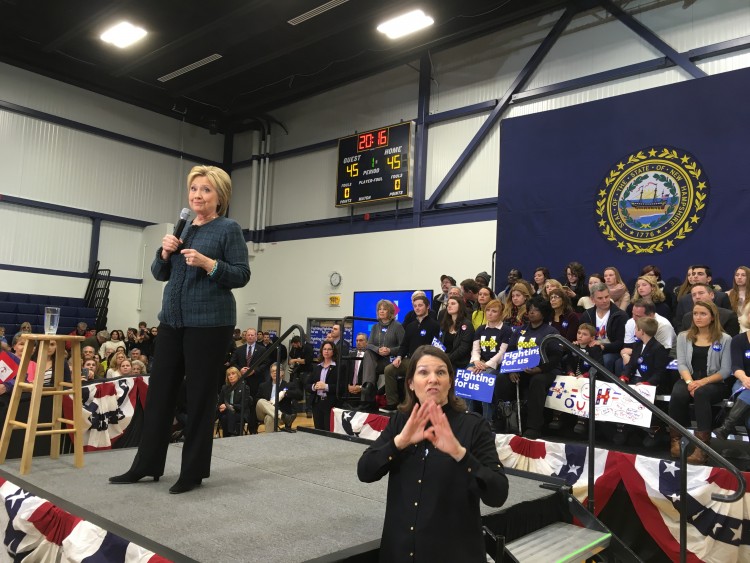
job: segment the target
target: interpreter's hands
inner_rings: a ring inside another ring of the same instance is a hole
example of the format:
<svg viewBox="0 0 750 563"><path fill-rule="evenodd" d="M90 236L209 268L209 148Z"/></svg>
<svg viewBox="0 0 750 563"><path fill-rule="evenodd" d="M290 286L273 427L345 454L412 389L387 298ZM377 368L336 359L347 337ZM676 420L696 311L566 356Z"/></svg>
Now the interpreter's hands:
<svg viewBox="0 0 750 563"><path fill-rule="evenodd" d="M188 266L198 267L210 272L213 268L215 260L207 257L194 249L184 249L180 251L185 259Z"/></svg>
<svg viewBox="0 0 750 563"><path fill-rule="evenodd" d="M182 243L182 241L173 235L168 234L163 237L162 242L162 247L161 256L162 260L166 261L172 253L176 252L179 247Z"/></svg>
<svg viewBox="0 0 750 563"><path fill-rule="evenodd" d="M424 431L425 438L431 442L434 447L452 457L458 462L466 455L466 448L462 446L453 433L443 409L431 401L422 408L426 408L428 417L432 425Z"/></svg>
<svg viewBox="0 0 750 563"><path fill-rule="evenodd" d="M520 374L516 372L513 372L509 374L509 378L512 383L519 383L520 379Z"/></svg>
<svg viewBox="0 0 750 563"><path fill-rule="evenodd" d="M420 443L425 437L425 427L429 419L427 408L416 403L406 424L399 434L393 439L397 449L402 450L410 445Z"/></svg>

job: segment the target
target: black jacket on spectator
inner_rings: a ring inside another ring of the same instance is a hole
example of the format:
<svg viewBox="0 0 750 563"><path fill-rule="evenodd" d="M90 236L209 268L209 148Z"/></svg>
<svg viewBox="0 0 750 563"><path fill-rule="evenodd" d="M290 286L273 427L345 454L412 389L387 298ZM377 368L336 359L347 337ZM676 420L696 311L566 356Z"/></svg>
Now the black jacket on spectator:
<svg viewBox="0 0 750 563"><path fill-rule="evenodd" d="M604 354L617 354L623 348L627 318L624 312L611 302L610 305L610 312L608 321L606 326L608 342L604 344L603 351ZM581 317L581 323L587 323L597 327L596 306L586 310Z"/></svg>
<svg viewBox="0 0 750 563"><path fill-rule="evenodd" d="M404 339L402 343L402 357L411 357L416 349L422 345L428 345L432 344L434 338L439 338L440 328L437 320L429 314L419 323L416 318L407 325L404 325L405 331Z"/></svg>
<svg viewBox="0 0 750 563"><path fill-rule="evenodd" d="M593 367L586 360L575 354L569 353L565 361L567 372L575 375L588 373ZM592 345L581 349L583 351L594 360L600 363L603 363L603 353L601 347L592 342Z"/></svg>
<svg viewBox="0 0 750 563"><path fill-rule="evenodd" d="M299 384L296 380L292 382L281 380L279 384L279 393L284 390L288 391L279 404L279 410L286 414L291 414L295 411L293 402L302 399L303 394ZM271 401L271 395L273 386L273 382L269 379L259 385L258 394L254 399L263 399Z"/></svg>
<svg viewBox="0 0 750 563"><path fill-rule="evenodd" d="M463 369L467 367L470 361L474 337L474 329L471 320L464 318L463 320L457 319L456 324L457 330L456 334L452 335L452 345L446 344L451 341L451 338L441 332L440 339L446 346L446 351L454 369Z"/></svg>
<svg viewBox="0 0 750 563"><path fill-rule="evenodd" d="M250 390L251 395L256 396L259 386L266 378L266 371L270 364L270 362L268 358L259 364L258 360L266 349L261 342L256 342L251 358L247 361L247 349L249 345L247 343L235 349L230 360L230 364L238 369L245 367L251 367L256 372L251 376L245 376L244 379Z"/></svg>
<svg viewBox="0 0 750 563"><path fill-rule="evenodd" d="M679 299L672 322L677 332L680 332L683 318L686 313L692 312L693 306L693 302L692 295L689 293ZM715 291L713 301L718 308L732 309L731 303L727 294L721 291Z"/></svg>
<svg viewBox="0 0 750 563"><path fill-rule="evenodd" d="M651 385L656 386L666 382L666 368L669 362L669 356L668 352L655 338L651 338L645 346L640 341L633 344L633 350L630 361L625 367L623 375L629 379L630 384L641 383L645 382Z"/></svg>
<svg viewBox="0 0 750 563"><path fill-rule="evenodd" d="M291 347L289 354L289 359L304 359L305 363L297 368L300 373L309 373L313 371L314 363L314 353L312 345L308 343L306 343L300 348Z"/></svg>

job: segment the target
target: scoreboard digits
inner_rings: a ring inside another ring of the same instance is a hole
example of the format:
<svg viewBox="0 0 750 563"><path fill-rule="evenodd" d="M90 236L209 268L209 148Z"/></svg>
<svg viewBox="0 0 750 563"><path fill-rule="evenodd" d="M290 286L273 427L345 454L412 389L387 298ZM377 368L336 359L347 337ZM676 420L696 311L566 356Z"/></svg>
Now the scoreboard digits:
<svg viewBox="0 0 750 563"><path fill-rule="evenodd" d="M414 122L405 122L339 139L336 206L345 206L360 203L406 198L410 198L414 129Z"/></svg>

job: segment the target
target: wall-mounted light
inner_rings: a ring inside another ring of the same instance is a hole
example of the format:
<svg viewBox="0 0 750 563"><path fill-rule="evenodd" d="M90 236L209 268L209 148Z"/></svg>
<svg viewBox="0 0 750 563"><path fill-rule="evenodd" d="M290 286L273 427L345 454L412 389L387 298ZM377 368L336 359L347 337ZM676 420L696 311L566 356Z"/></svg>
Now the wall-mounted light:
<svg viewBox="0 0 750 563"><path fill-rule="evenodd" d="M425 28L433 24L435 19L425 14L422 10L416 10L402 15L380 24L377 28L378 31L385 34L392 39L396 39Z"/></svg>
<svg viewBox="0 0 750 563"><path fill-rule="evenodd" d="M144 37L147 33L144 29L133 25L128 22L123 21L105 31L100 37L104 42L110 43L120 48L124 48L130 46Z"/></svg>

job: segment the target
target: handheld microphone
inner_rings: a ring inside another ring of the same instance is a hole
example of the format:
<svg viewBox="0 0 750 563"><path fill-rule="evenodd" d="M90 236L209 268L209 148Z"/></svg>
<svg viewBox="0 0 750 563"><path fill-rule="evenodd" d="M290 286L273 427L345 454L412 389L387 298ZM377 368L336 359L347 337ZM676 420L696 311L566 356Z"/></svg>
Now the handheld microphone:
<svg viewBox="0 0 750 563"><path fill-rule="evenodd" d="M186 224L190 212L188 208L183 208L180 214L179 219L175 226L173 234L175 237L179 239L182 232Z"/></svg>

